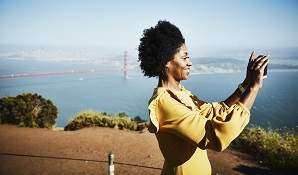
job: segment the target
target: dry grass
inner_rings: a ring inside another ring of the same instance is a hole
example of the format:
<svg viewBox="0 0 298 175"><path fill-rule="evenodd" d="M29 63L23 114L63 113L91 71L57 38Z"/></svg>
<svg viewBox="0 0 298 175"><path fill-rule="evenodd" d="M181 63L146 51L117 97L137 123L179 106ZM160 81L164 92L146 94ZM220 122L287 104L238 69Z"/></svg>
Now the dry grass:
<svg viewBox="0 0 298 175"><path fill-rule="evenodd" d="M253 126L253 127L245 129L235 141L236 144L241 146L244 150L252 155L257 158L260 163L271 168L285 170L293 171L298 169L298 137L296 128L289 129L283 128L285 129L278 129L274 130L270 129L266 130L262 128L257 126Z"/></svg>

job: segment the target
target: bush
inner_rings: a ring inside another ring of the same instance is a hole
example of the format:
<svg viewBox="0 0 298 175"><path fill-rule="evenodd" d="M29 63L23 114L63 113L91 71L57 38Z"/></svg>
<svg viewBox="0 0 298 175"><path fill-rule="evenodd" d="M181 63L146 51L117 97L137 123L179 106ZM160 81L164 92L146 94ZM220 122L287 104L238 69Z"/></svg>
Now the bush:
<svg viewBox="0 0 298 175"><path fill-rule="evenodd" d="M149 124L149 122L146 122L148 121L142 119L141 117L137 116L132 120L138 123L137 130L142 130L146 128L148 128Z"/></svg>
<svg viewBox="0 0 298 175"><path fill-rule="evenodd" d="M298 140L297 131L293 128L289 130L285 128L286 129L282 129L272 130L273 129L265 130L256 126L251 127L253 128L248 128L243 131L238 138L235 139L236 145L240 145L245 151L257 158L257 159L261 164L269 167L274 169L278 169L292 171L295 169L298 170Z"/></svg>
<svg viewBox="0 0 298 175"><path fill-rule="evenodd" d="M139 123L131 119L128 115L124 113L120 113L116 115L112 114L102 113L91 111L83 111L79 113L78 113L73 119L68 122L67 126L65 126L64 130L70 131L71 130L77 130L86 127L95 127L93 126L102 127L109 127L118 129L123 130L140 130L147 126L147 125L143 123Z"/></svg>
<svg viewBox="0 0 298 175"><path fill-rule="evenodd" d="M58 112L57 107L53 105L53 103L49 100L48 100L37 94L26 93L13 97L5 97L0 99L0 123L3 124L7 123L14 124L25 127L52 128L56 121L57 116Z"/></svg>

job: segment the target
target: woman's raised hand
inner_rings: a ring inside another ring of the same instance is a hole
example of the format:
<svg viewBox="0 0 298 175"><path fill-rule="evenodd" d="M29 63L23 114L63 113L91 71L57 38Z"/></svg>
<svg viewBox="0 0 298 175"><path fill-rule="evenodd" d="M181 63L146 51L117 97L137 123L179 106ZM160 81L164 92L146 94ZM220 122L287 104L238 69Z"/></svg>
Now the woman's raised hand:
<svg viewBox="0 0 298 175"><path fill-rule="evenodd" d="M269 55L268 54L264 55L260 55L256 58L254 58L255 56L255 52L254 50L251 54L247 67L246 79L245 80L251 88L261 89L262 88L262 84L264 79L267 78L267 75L264 75L264 70L266 66L267 66L269 62L268 57L269 59Z"/></svg>

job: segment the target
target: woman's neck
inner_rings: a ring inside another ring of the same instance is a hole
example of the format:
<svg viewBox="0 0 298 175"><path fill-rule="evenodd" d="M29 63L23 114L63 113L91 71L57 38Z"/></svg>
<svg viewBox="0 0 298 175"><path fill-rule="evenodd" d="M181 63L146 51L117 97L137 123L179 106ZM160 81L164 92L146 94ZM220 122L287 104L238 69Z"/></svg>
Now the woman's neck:
<svg viewBox="0 0 298 175"><path fill-rule="evenodd" d="M170 81L170 80L165 78L166 79L163 79L159 77L158 86L158 87L162 87L172 90L176 91L180 91L181 90L180 86L180 82L176 81L172 81L174 80Z"/></svg>

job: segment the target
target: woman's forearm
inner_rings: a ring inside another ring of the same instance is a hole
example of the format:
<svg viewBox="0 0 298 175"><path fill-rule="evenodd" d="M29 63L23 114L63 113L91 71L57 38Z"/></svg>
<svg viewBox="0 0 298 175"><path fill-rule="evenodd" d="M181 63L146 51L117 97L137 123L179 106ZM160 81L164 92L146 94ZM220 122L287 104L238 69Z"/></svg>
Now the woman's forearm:
<svg viewBox="0 0 298 175"><path fill-rule="evenodd" d="M233 105L238 102L242 94L241 90L238 88L237 88L232 95L231 95L223 102L229 107ZM242 82L241 84L244 89L246 89L246 88L248 84L247 80L244 80L243 84Z"/></svg>
<svg viewBox="0 0 298 175"><path fill-rule="evenodd" d="M232 106L233 105L239 101L240 102L248 108L249 111L251 109L253 105L259 90L255 87L248 87L244 88L246 89L243 93L243 95L239 88L236 89L232 95L227 98L224 102L228 107ZM242 87L244 85L245 83L242 83Z"/></svg>
<svg viewBox="0 0 298 175"><path fill-rule="evenodd" d="M259 91L260 90L255 87L248 87L242 95L239 100L239 102L240 102L245 106L246 106L248 110L251 110L252 107Z"/></svg>
<svg viewBox="0 0 298 175"><path fill-rule="evenodd" d="M237 88L232 95L231 95L223 102L229 107L230 107L239 101L239 100L241 96L241 91Z"/></svg>

